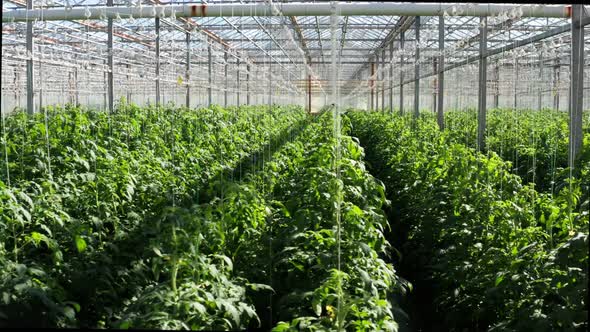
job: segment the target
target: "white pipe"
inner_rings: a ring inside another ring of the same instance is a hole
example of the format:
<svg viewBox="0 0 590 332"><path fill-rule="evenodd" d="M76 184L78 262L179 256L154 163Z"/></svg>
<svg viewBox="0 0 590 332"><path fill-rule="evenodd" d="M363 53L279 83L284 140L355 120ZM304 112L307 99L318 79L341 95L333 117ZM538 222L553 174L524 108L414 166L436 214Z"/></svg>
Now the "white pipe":
<svg viewBox="0 0 590 332"><path fill-rule="evenodd" d="M219 17L242 16L274 16L279 14L266 4L207 4L167 5L132 7L79 7L68 9L63 8L39 9L32 10L20 9L3 12L2 22L23 21L46 20L74 20L116 18L126 19L131 17L136 18L170 17L174 13L176 17ZM369 15L378 16L441 16L446 10L449 15L464 16L488 16L509 13L512 9L517 9L522 12L522 17L545 17L566 18L571 16L571 5L534 5L530 4L516 5L503 4L421 3L401 3L381 2L369 3L363 2L349 3L339 2L335 4L337 14L344 16ZM275 6L283 16L329 16L331 12L331 3L274 3Z"/></svg>

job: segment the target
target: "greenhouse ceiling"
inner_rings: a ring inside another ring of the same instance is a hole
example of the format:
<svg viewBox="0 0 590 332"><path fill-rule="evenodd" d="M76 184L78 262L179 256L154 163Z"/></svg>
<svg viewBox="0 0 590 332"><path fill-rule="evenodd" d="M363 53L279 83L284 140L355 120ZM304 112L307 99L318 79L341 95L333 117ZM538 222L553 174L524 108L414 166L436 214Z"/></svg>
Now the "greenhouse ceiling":
<svg viewBox="0 0 590 332"><path fill-rule="evenodd" d="M338 63L339 86L343 93L352 93L357 87L368 85L367 77L374 74L375 68L386 61L401 65L417 56L415 50L419 46L420 63L430 68L440 52L439 17L444 18L444 33L445 61L447 65L467 63L477 57L481 23L475 9L483 4L435 4L443 15L421 16L418 25L415 16L339 15L333 25L330 16L284 16L280 8L287 2L249 1L202 1L198 2L146 0L130 1L111 0L95 1L68 1L47 0L32 2L32 9L40 10L40 18L33 23L33 37L45 59L55 64L66 63L72 59L84 58L92 65L106 62L108 51L107 12L97 12L100 19L45 20L43 16L58 8L67 13L82 9L89 18L94 9L109 5L118 9L149 8L161 18L160 31L160 61L171 66L183 67L186 61L182 50L187 48L187 31L191 34L189 45L196 67L207 62L207 47L213 48L216 61L254 65L271 65L274 73L280 76L285 87L301 93L308 73L313 81L313 90L327 92L333 51ZM487 18L487 50L500 50L498 61L510 65L511 59L520 58L538 59L541 48L545 55L540 61L553 61L560 58L566 65L571 37L568 33L570 22L565 5L530 5L506 4L506 10L494 13ZM114 18L113 47L115 65L137 66L147 75L154 71L156 48L156 26L153 18L144 18L115 14ZM27 23L9 19L6 15L26 8L27 0L3 0L2 49L9 54L3 60L21 63L27 54L24 49ZM213 8L218 5L258 5L276 9L273 16L182 17L182 12L160 11L167 6L196 4L205 8ZM298 1L288 4L311 7L330 2ZM585 33L584 50L590 50L590 34ZM520 41L527 41L527 46L512 50L511 46ZM528 43L532 37L548 34L549 38ZM331 29L335 29L336 45L333 46ZM397 3L409 7L417 4ZM538 14L529 16L527 9ZM419 38L415 37L419 28ZM554 15L559 11L566 13Z"/></svg>

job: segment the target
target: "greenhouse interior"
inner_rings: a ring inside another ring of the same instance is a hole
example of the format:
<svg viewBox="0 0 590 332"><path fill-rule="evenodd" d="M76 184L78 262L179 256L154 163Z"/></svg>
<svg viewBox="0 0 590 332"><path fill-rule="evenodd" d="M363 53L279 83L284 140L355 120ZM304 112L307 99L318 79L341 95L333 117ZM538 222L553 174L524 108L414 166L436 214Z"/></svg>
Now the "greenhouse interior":
<svg viewBox="0 0 590 332"><path fill-rule="evenodd" d="M370 2L352 1L2 0L2 28L0 166L0 327L182 330L337 331L588 331L588 263L590 202L590 6L582 4Z"/></svg>

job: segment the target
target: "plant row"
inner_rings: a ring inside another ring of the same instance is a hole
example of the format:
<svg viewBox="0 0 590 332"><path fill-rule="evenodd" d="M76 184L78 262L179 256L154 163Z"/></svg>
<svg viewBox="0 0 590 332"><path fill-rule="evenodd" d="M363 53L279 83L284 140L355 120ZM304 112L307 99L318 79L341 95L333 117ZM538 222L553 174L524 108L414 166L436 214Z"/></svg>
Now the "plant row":
<svg viewBox="0 0 590 332"><path fill-rule="evenodd" d="M450 129L440 132L433 118L421 117L412 126L400 116L360 112L349 112L354 134L366 149L368 163L373 175L385 182L388 199L392 201L391 216L393 232L389 237L402 253L400 271L418 287L430 287L432 305L425 303L418 304L431 311L428 319L438 318L447 330L532 330L536 331L585 330L588 326L588 182L590 165L582 163L579 178L573 178L554 195L536 192L531 184L523 185L520 177L511 172L511 165L493 152L482 154L457 141Z"/></svg>
<svg viewBox="0 0 590 332"><path fill-rule="evenodd" d="M568 165L569 119L568 113L547 109L541 111L531 110L490 109L486 117L486 149L497 153L503 160L511 162L511 171L520 176L525 183L534 183L537 190L543 192L557 192L564 186L569 175ZM477 110L469 110L445 112L445 119L449 134L454 142L461 142L474 149L477 144ZM585 142L590 142L590 114L583 114L583 132ZM577 164L590 163L590 152L588 148Z"/></svg>
<svg viewBox="0 0 590 332"><path fill-rule="evenodd" d="M300 108L263 108L246 107L225 109L215 108L198 110L141 108L121 104L114 114L69 107L62 109L48 109L46 113L30 116L20 112L3 119L1 150L0 213L0 324L65 327L86 326L95 327L124 326L135 298L141 295L158 298L160 307L151 310L155 314L143 322L162 321L161 328L227 329L243 327L245 318L256 317L253 306L246 301L247 282L233 275L229 257L218 254L226 246L227 238L216 219L194 221L182 208L199 202L209 183L222 174L240 176L241 167L249 156L264 148L271 140L307 118ZM190 290L208 302L181 301L189 290L181 287L180 278L194 278ZM200 314L187 318L189 312Z"/></svg>

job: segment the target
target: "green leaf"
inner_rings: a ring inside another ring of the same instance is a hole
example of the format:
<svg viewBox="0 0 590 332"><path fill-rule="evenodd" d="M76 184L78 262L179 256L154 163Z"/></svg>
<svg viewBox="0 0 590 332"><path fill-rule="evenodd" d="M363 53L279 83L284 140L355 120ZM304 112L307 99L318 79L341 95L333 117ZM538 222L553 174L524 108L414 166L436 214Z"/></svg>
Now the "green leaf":
<svg viewBox="0 0 590 332"><path fill-rule="evenodd" d="M121 329L125 329L123 330L129 329L130 325L131 325L130 321L126 321L128 320L125 321L118 325L120 326L117 328Z"/></svg>
<svg viewBox="0 0 590 332"><path fill-rule="evenodd" d="M63 312L65 316L71 320L74 320L75 318L75 313L74 309L68 306L67 306L63 308Z"/></svg>
<svg viewBox="0 0 590 332"><path fill-rule="evenodd" d="M499 275L495 280L495 286L497 287L504 279L504 275L502 274L503 275Z"/></svg>
<svg viewBox="0 0 590 332"><path fill-rule="evenodd" d="M80 236L78 235L75 237L75 241L78 252L81 253L85 251L87 247L86 241Z"/></svg>

